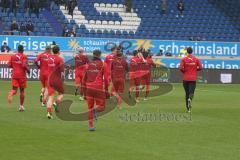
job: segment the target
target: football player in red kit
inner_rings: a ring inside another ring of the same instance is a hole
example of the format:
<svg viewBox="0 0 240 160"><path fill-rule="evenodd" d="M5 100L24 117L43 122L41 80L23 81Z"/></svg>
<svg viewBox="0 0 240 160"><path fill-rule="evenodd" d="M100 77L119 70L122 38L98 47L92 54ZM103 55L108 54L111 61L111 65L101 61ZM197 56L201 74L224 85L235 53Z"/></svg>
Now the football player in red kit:
<svg viewBox="0 0 240 160"><path fill-rule="evenodd" d="M139 101L139 97L140 93L139 88L141 80L140 70L141 70L140 66L143 61L143 58L138 54L142 54L137 52L139 51L135 50L133 53L134 55L135 56L130 59L130 68L129 72L130 88L129 93L130 97L132 95L130 94L133 90L133 89L135 85L136 94L135 99L138 104Z"/></svg>
<svg viewBox="0 0 240 160"><path fill-rule="evenodd" d="M113 46L115 47L111 48L111 51L112 53L106 56L105 59L104 64L104 68L105 72L104 73L106 78L104 80L104 84L106 92L106 97L108 98L110 96L109 93L109 89L111 78L111 64L118 51L117 52L118 48L117 46ZM114 88L112 88L112 92L114 92Z"/></svg>
<svg viewBox="0 0 240 160"><path fill-rule="evenodd" d="M40 101L42 104L42 106L45 106L46 105L47 97L47 91L48 75L48 60L51 54L51 47L46 47L45 52L41 53L35 60L36 67L37 66L40 70L40 79L42 87L40 97Z"/></svg>
<svg viewBox="0 0 240 160"><path fill-rule="evenodd" d="M190 46L187 50L188 55L182 59L182 60L180 64L180 70L183 74L183 86L185 90L185 97L186 107L188 112L191 112L191 103L193 99L196 86L197 75L197 71L201 71L202 69L202 65L199 59L195 57L192 55L193 51L193 50Z"/></svg>
<svg viewBox="0 0 240 160"><path fill-rule="evenodd" d="M84 84L86 87L86 98L88 106L88 115L89 131L95 131L93 119L97 117L96 116L97 112L101 112L104 111L105 105L105 92L103 88L104 70L104 64L100 58L101 56L101 51L99 50L94 50L93 53L93 59L89 61L87 68L85 72L83 80Z"/></svg>
<svg viewBox="0 0 240 160"><path fill-rule="evenodd" d="M18 53L11 56L10 60L8 63L8 67L11 68L12 68L12 90L9 92L8 99L9 104L11 104L12 100L12 96L16 95L18 88L20 89L20 104L19 111L23 111L25 110L24 105L25 93L24 91L26 87L27 83L26 72L29 73L31 72L27 66L27 56L23 54L24 50L24 46L20 45L18 47Z"/></svg>
<svg viewBox="0 0 240 160"><path fill-rule="evenodd" d="M58 104L62 101L63 97L64 90L63 85L62 78L62 74L64 71L64 62L62 57L60 57L60 49L58 46L54 46L52 49L53 55L50 55L48 61L48 72L49 76L48 85L48 93L47 112L47 117L50 119L52 119L52 113L51 109L52 105L56 108ZM54 103L54 96L56 91L58 92L58 96L56 101Z"/></svg>
<svg viewBox="0 0 240 160"><path fill-rule="evenodd" d="M85 55L84 54L84 50L82 49L80 49L78 50L79 54L78 54L74 57L75 61L75 83L76 89L75 94L76 96L79 90L80 92L80 96L79 98L81 101L84 100L84 88L86 88L82 86L82 83L83 75L86 69L87 65L87 64L89 61L87 56Z"/></svg>
<svg viewBox="0 0 240 160"><path fill-rule="evenodd" d="M123 57L122 53L119 48L118 51L113 61L112 60L111 69L111 78L113 85L114 89L114 93L113 93L118 99L119 108L121 111L121 105L122 99L119 95L123 94L124 92L124 88L125 84L126 74L128 71L128 65L126 59Z"/></svg>
<svg viewBox="0 0 240 160"><path fill-rule="evenodd" d="M151 68L156 66L152 59L152 55L149 53L147 52L143 54L144 60L145 58L145 62L142 62L141 65L141 85L143 86L147 86L143 88L146 88L145 96L144 99L145 101L148 100L148 96L150 91L150 87L151 73Z"/></svg>

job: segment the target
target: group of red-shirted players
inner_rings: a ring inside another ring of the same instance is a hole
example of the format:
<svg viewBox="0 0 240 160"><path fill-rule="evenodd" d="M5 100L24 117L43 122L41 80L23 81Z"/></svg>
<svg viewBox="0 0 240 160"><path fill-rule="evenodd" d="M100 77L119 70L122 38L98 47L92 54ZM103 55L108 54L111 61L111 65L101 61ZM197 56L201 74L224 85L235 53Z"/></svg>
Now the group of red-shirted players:
<svg viewBox="0 0 240 160"><path fill-rule="evenodd" d="M121 110L122 96L124 94L129 94L129 98L132 98L132 93L135 92L135 102L139 103L140 90L140 86L146 90L144 100L147 100L150 90L151 68L155 66L150 54L139 50L134 50L134 56L130 59L130 63L128 65L126 58L122 55L121 47L116 46L111 49L112 53L106 56L104 63L101 59L101 50L93 50L93 56L91 59L85 54L83 49L78 49L78 54L74 56L75 64L75 82L76 88L75 95L80 94L80 100L86 99L88 107L88 115L89 131L95 131L94 125L94 121L97 117L97 113L105 110L105 100L113 96L118 97L118 106ZM47 105L47 116L49 119L53 119L52 112L52 105L57 113L58 109L58 106L63 99L64 89L62 78L64 74L64 61L60 54L60 48L56 45L52 47L46 47L45 52L40 54L35 61L36 66L40 69L40 79L42 86L40 100L43 106ZM20 104L19 111L24 111L25 90L27 81L26 73L29 73L30 71L27 65L27 56L23 55L24 49L23 45L18 45L18 53L12 56L7 66L12 69L12 89L9 93L7 102L12 103L12 97L16 94L18 89L20 89ZM202 69L200 61L196 58L192 56L192 49L188 48L189 55L182 60L180 69L183 73L183 83L186 94L186 106L188 111L190 110L196 84L197 75L196 72ZM126 82L130 82L130 88L125 87ZM54 99L55 92L58 92L58 96L55 101ZM109 93L109 89L111 86L111 93Z"/></svg>
<svg viewBox="0 0 240 160"><path fill-rule="evenodd" d="M150 87L150 73L151 67L155 65L149 55L144 55L137 51L134 52L134 56L130 60L130 64L129 66L126 59L123 55L120 47L115 46L111 50L112 53L106 56L104 62L101 59L101 50L93 50L93 58L89 59L87 55L85 55L83 49L78 49L78 54L74 56L75 64L75 84L76 88L75 95L80 94L80 100L82 101L86 99L88 107L88 111L89 131L94 131L94 120L97 116L97 113L105 110L105 100L115 95L118 99L119 110L121 108L122 99L121 96L126 89L130 98L134 88L135 88L136 95L135 100L139 103L139 91L140 85L146 86L146 92L145 101L147 98ZM64 91L63 84L61 79L64 72L64 61L60 54L60 49L58 46L46 47L45 52L40 54L35 60L35 64L40 70L40 79L42 87L41 89L40 100L43 106L47 106L47 116L50 120L53 118L52 113L52 105L57 112L57 106L62 102ZM23 54L24 50L24 46L20 45L18 47L18 53L12 56L7 66L12 69L12 89L9 93L7 102L12 103L12 97L16 94L18 89L20 89L20 104L19 111L25 111L24 104L24 100L25 96L24 92L26 87L27 81L26 73L29 73L30 71L27 65L27 56ZM125 87L127 77L129 77L130 89ZM54 99L55 92L58 92L58 96L55 101ZM111 93L109 93L109 89L111 86Z"/></svg>
<svg viewBox="0 0 240 160"><path fill-rule="evenodd" d="M43 106L47 105L47 116L50 120L52 117L51 106L53 105L55 106L60 103L63 97L63 88L62 90L58 90L59 94L56 101L54 102L53 103L54 94L56 89L53 88L51 84L54 80L54 76L58 78L59 76L61 79L61 74L64 70L64 63L63 59L59 56L60 54L60 48L57 46L52 47L54 48L47 47L44 53L40 54L35 61L35 64L39 67L40 71L40 79L42 86L40 101L41 101ZM12 97L16 95L18 88L20 91L20 104L19 111L25 111L24 104L25 94L25 90L27 83L27 78L26 73L29 73L30 71L27 65L27 56L23 54L24 50L24 46L20 45L18 47L18 53L12 56L11 57L10 61L8 63L8 67L13 69L12 70L12 89L9 93L8 98L8 102L11 103L12 101ZM53 77L53 81L49 81L49 79L50 75L52 79Z"/></svg>

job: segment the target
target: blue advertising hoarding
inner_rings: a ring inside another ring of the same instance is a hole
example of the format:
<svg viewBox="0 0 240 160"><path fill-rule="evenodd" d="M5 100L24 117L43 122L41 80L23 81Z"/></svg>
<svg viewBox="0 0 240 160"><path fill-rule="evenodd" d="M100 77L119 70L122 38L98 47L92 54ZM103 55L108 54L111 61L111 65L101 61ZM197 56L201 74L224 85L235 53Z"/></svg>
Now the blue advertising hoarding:
<svg viewBox="0 0 240 160"><path fill-rule="evenodd" d="M25 51L39 51L44 50L45 47L49 45L54 41L60 46L62 51L70 51L74 50L79 47L81 47L87 52L91 52L95 49L99 49L106 53L110 53L106 48L107 43L123 44L123 46L127 47L126 50L133 50L142 46L142 47L146 49L150 49L154 54L158 53L161 48L165 51L168 50L174 55L178 55L182 49L189 46L193 47L195 56L221 56L240 57L240 48L239 43L219 42L202 42L180 41L167 41L159 40L129 39L114 39L82 38L60 37L35 37L13 36L0 36L0 44L7 42L9 46L12 50L16 50L18 45L21 44L25 46Z"/></svg>
<svg viewBox="0 0 240 160"><path fill-rule="evenodd" d="M51 45L54 40L60 47L64 54L65 61L66 61L72 58L73 51L80 47L84 49L88 53L92 52L95 49L100 49L105 54L110 53L110 49L111 45L115 44L117 45L122 44L126 49L131 51L138 48L142 47L146 49L150 49L155 55L161 49L165 50L164 51L168 50L174 55L178 55L182 49L188 46L193 47L194 51L194 55L199 56L222 57L226 56L240 58L240 50L239 43L217 42L198 42L176 41L148 40L118 39L102 39L86 38L82 38L48 37L35 37L13 36L0 36L0 44L7 42L9 46L12 50L16 50L18 45L21 44L25 46L25 51L33 52L44 51L45 47ZM221 69L240 69L240 60L229 59L224 60L204 59L204 57L201 61L204 68ZM162 57L154 60L159 62L169 68L179 68L180 58L169 58ZM29 57L32 61L35 56Z"/></svg>

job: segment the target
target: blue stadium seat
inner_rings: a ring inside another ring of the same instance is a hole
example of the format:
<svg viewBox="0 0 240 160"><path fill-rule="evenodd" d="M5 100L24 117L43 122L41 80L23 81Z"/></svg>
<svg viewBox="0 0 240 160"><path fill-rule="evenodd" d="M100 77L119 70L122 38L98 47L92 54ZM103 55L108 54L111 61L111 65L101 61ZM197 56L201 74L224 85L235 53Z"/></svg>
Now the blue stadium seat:
<svg viewBox="0 0 240 160"><path fill-rule="evenodd" d="M29 36L30 35L31 36L35 36L34 32L30 32Z"/></svg>
<svg viewBox="0 0 240 160"><path fill-rule="evenodd" d="M115 35L115 31L114 30L110 30L110 34L113 35Z"/></svg>
<svg viewBox="0 0 240 160"><path fill-rule="evenodd" d="M13 35L20 35L20 32L17 31L13 31Z"/></svg>
<svg viewBox="0 0 240 160"><path fill-rule="evenodd" d="M97 34L102 34L102 31L101 30L97 30Z"/></svg>
<svg viewBox="0 0 240 160"><path fill-rule="evenodd" d="M21 32L20 35L25 36L28 34L25 32Z"/></svg>
<svg viewBox="0 0 240 160"><path fill-rule="evenodd" d="M95 30L91 29L93 30L90 30L91 35L92 34L95 34L96 33Z"/></svg>
<svg viewBox="0 0 240 160"><path fill-rule="evenodd" d="M43 26L41 29L40 27L40 32L45 33L46 31L46 30Z"/></svg>

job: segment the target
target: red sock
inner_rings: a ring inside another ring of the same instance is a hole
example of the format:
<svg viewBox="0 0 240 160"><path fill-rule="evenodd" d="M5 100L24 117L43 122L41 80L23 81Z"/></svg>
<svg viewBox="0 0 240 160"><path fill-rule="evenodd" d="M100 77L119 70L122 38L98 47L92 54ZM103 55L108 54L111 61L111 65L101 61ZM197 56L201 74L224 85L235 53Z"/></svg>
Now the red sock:
<svg viewBox="0 0 240 160"><path fill-rule="evenodd" d="M61 103L61 100L57 99L55 102L57 105Z"/></svg>
<svg viewBox="0 0 240 160"><path fill-rule="evenodd" d="M25 97L25 93L24 92L20 92L20 105L23 105L24 103Z"/></svg>
<svg viewBox="0 0 240 160"><path fill-rule="evenodd" d="M51 107L47 107L47 113L51 113Z"/></svg>

